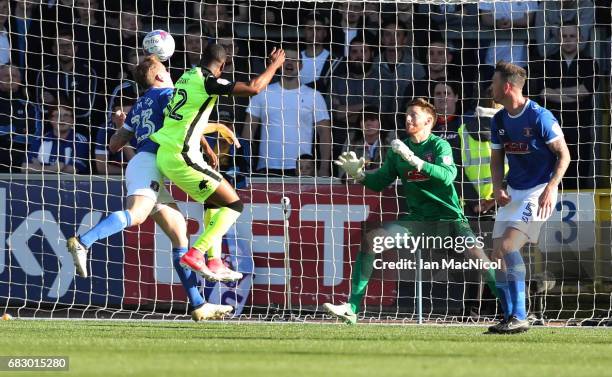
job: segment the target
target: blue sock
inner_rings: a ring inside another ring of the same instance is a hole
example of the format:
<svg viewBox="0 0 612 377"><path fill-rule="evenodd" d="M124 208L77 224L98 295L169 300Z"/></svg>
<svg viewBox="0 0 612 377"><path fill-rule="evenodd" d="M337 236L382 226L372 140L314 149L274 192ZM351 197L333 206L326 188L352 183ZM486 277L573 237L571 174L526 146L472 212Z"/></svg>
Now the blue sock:
<svg viewBox="0 0 612 377"><path fill-rule="evenodd" d="M187 294L189 301L193 308L196 308L202 305L205 301L198 290L197 283L197 277L194 272L181 266L179 262L182 255L183 255L189 250L186 248L173 248L172 250L173 264L176 271Z"/></svg>
<svg viewBox="0 0 612 377"><path fill-rule="evenodd" d="M80 238L81 243L88 248L89 248L97 241L108 237L123 230L131 225L131 218L128 211L118 211L112 213L107 217L100 221L97 225L82 236Z"/></svg>
<svg viewBox="0 0 612 377"><path fill-rule="evenodd" d="M495 270L496 276L496 281L495 285L498 290L500 300L502 305L502 309L504 312L504 317L506 320L509 319L512 314L513 310L513 303L511 297L509 286L507 279L506 273L500 269Z"/></svg>
<svg viewBox="0 0 612 377"><path fill-rule="evenodd" d="M525 284L526 270L524 262L519 251L512 251L504 256L507 269L507 278L511 296L512 297L513 315L522 320L526 319L527 315L526 309Z"/></svg>

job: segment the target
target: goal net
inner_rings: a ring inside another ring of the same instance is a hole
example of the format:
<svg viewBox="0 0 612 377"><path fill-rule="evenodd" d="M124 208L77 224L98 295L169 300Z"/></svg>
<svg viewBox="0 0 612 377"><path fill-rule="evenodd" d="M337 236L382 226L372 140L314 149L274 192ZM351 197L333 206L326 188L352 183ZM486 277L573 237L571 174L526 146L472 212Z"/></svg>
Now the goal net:
<svg viewBox="0 0 612 377"><path fill-rule="evenodd" d="M267 89L252 98L220 97L209 119L232 128L243 144L239 150L214 134L207 139L218 155L220 170L246 204L243 213L223 241L224 261L245 276L235 284L201 282L201 290L209 302L234 305L238 318L315 320L325 319L321 304L348 301L357 253L367 247L362 234L371 224L393 221L412 209L405 207L405 188L398 179L378 194L347 178L332 161L348 150L367 161L366 169L380 168L394 138L405 139L405 107L414 98L426 98L438 113L433 132L450 143L458 172L454 184L474 233L483 237L485 253L490 254L495 208L488 172L491 118L499 106L493 102L491 86L496 62L505 60L525 68L528 76L523 94L551 111L563 129L572 161L562 182L551 219L543 226L538 243L521 249L527 268L528 309L534 318L569 323L603 324L609 321L612 304L609 78L611 53L610 6L606 1L475 1L319 2L147 0L143 1L62 0L46 2L26 0L14 2L0 1L0 120L0 309L19 316L109 318L186 318L190 309L172 262L170 241L152 220L95 243L89 253L90 278L77 277L65 239L85 232L108 214L125 206L124 172L134 149L111 154L107 146L114 129L113 112L128 109L143 91L134 81L134 67L144 55L141 46L144 35L155 28L170 31L177 49L166 65L175 81L188 69L199 66L202 51L211 42L224 46L228 55L221 78L247 82L266 69L268 55L276 48L284 48L287 59ZM366 321L486 321L500 316L499 306L476 269L417 270L375 270L368 286L360 316ZM203 206L167 183L186 218L192 243L202 230ZM419 255L429 262L445 257L464 262L465 255L444 247ZM417 254L389 254L380 261L415 260ZM56 111L58 101L68 104L69 111ZM527 138L537 131L526 127L523 132Z"/></svg>

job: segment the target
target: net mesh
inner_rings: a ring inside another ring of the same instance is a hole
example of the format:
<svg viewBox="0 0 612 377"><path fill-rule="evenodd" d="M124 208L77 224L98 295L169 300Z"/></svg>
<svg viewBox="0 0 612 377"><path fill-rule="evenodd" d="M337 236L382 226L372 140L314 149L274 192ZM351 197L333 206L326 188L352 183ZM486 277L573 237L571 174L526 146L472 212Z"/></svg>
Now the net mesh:
<svg viewBox="0 0 612 377"><path fill-rule="evenodd" d="M252 98L220 97L210 119L231 126L244 145L238 150L215 135L208 139L219 155L221 173L235 186L246 206L243 214L223 242L226 262L246 275L238 284L201 285L210 302L234 304L244 318L321 318L321 304L347 300L355 255L362 246L362 222L393 220L405 211L402 185L395 184L377 194L349 180L330 162L349 149L366 158L368 170L380 167L392 139L405 137L404 114L408 101L421 96L433 104L439 117L433 132L450 142L459 170L455 184L475 233L489 235L494 215L490 194L467 176L466 134L486 136L493 107L490 86L496 61L510 61L527 69L526 96L551 110L562 127L573 160L559 190L558 204L537 245L522 250L529 269L530 312L563 323L603 323L610 317L611 301L609 84L611 51L610 6L605 0L527 1L312 2L146 0L142 1L64 0L44 2L25 0L14 2L0 1L0 126L0 204L3 210L0 219L0 307L24 315L84 317L179 318L189 312L184 293L171 265L170 242L151 220L94 244L90 254L91 278L77 278L64 240L90 228L108 213L122 208L125 199L124 172L133 150L111 153L106 146L114 130L111 113L128 107L143 92L134 81L133 69L142 57L142 36L156 28L171 32L177 48L167 65L174 80L199 63L204 46L217 42L229 53L222 77L232 81L248 81L265 70L267 57L274 47L284 47L288 59L267 90ZM493 318L501 313L478 274L444 273L423 275L423 305L425 320L460 321ZM418 316L415 277L409 273L373 276L364 302L364 319L410 321ZM202 228L202 206L172 186L173 193L187 219L192 242ZM55 111L57 102L68 103L72 114Z"/></svg>

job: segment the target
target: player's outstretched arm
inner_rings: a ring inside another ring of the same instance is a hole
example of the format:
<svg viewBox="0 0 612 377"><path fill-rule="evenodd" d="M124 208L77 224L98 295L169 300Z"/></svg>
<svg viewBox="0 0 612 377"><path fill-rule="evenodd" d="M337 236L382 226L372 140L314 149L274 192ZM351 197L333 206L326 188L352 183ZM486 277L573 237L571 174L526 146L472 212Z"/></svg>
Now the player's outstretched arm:
<svg viewBox="0 0 612 377"><path fill-rule="evenodd" d="M240 148L241 144L233 131L222 123L208 123L203 132L203 134L208 134L216 132L222 137L230 144L234 144L236 148Z"/></svg>
<svg viewBox="0 0 612 377"><path fill-rule="evenodd" d="M274 48L270 55L269 59L270 61L265 71L260 75L254 78L249 83L241 82L236 82L232 91L232 95L246 97L257 95L269 84L277 70L281 67L285 60L285 53L283 49L278 49Z"/></svg>
<svg viewBox="0 0 612 377"><path fill-rule="evenodd" d="M456 176L457 170L452 159L452 151L450 146L446 141L436 147L436 155L435 160L431 162L427 162L416 156L404 142L398 139L396 139L391 142L392 151L394 152L420 172L422 171L434 179L441 181L446 185L452 184L452 183Z"/></svg>
<svg viewBox="0 0 612 377"><path fill-rule="evenodd" d="M116 153L119 151L131 140L134 135L134 133L122 127L122 128L117 129L115 133L111 137L109 144L109 149L112 153Z"/></svg>
<svg viewBox="0 0 612 377"><path fill-rule="evenodd" d="M112 114L111 120L117 129L115 133L111 137L109 144L109 150L113 153L120 151L131 139L134 135L133 129L126 128L125 122L127 118L127 114L120 110L119 110Z"/></svg>
<svg viewBox="0 0 612 377"><path fill-rule="evenodd" d="M343 152L334 163L340 168L344 170L350 177L360 182L365 178L364 168L365 164L365 159L362 157L358 159L354 152L351 151L347 152Z"/></svg>
<svg viewBox="0 0 612 377"><path fill-rule="evenodd" d="M372 172L368 172L364 174L364 179L360 182L373 191L380 192L383 190L396 180L398 176L395 159L398 157L393 153L387 153L384 162L380 168Z"/></svg>

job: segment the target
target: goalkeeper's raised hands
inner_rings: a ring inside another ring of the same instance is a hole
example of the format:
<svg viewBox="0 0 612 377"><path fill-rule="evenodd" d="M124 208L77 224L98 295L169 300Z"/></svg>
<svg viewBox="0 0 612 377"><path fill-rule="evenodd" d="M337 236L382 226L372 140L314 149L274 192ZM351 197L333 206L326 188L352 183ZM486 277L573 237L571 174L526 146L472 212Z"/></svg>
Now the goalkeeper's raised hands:
<svg viewBox="0 0 612 377"><path fill-rule="evenodd" d="M424 161L414 154L410 149L405 143L398 139L394 139L391 143L391 149L411 165L415 167L419 171L421 171L423 167Z"/></svg>
<svg viewBox="0 0 612 377"><path fill-rule="evenodd" d="M349 176L358 181L364 180L365 176L364 169L365 163L365 159L362 157L358 159L356 155L353 151L348 152L343 152L339 157L334 163L345 171Z"/></svg>

